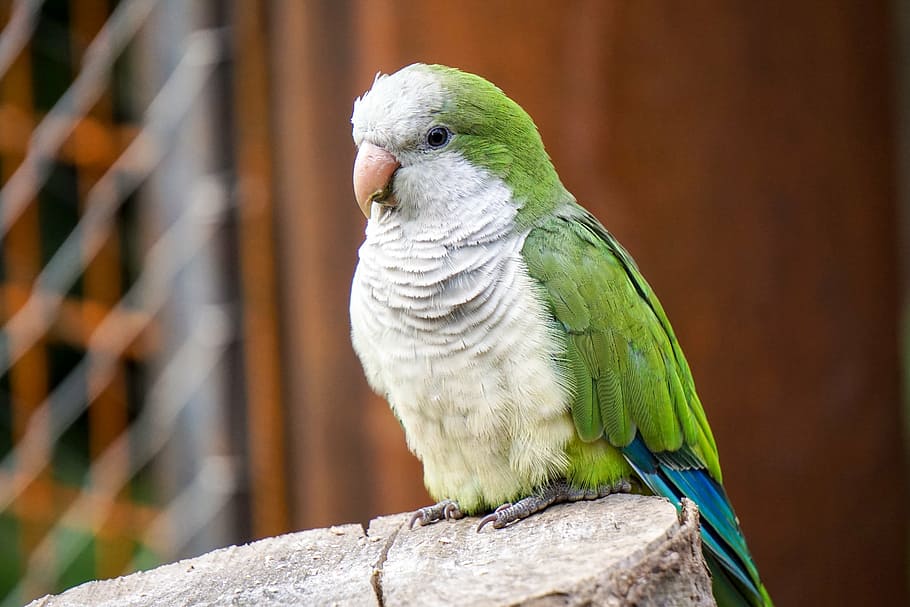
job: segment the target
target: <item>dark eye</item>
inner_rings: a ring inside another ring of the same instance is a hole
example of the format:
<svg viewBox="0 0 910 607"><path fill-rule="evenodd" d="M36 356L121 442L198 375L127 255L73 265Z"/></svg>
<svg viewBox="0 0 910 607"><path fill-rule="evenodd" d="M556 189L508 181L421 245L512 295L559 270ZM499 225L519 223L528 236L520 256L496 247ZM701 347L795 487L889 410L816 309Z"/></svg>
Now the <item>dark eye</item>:
<svg viewBox="0 0 910 607"><path fill-rule="evenodd" d="M441 126L434 126L427 132L426 139L427 145L431 148L440 148L444 146L449 142L451 135L450 131L446 128Z"/></svg>

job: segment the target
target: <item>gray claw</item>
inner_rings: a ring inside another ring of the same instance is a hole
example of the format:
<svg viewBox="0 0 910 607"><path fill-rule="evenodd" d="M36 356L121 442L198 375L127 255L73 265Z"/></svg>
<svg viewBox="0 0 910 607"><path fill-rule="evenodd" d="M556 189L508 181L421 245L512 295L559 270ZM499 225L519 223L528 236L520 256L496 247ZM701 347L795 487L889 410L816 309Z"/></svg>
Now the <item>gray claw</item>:
<svg viewBox="0 0 910 607"><path fill-rule="evenodd" d="M443 510L443 515L446 520L455 520L460 519L464 516L460 510L457 503L453 502L448 502L445 506Z"/></svg>
<svg viewBox="0 0 910 607"><path fill-rule="evenodd" d="M498 518L498 514L499 508L497 510L481 519L481 520L477 527L476 532L480 533L484 526L485 526L489 523L493 523L495 529L497 527L496 522Z"/></svg>
<svg viewBox="0 0 910 607"><path fill-rule="evenodd" d="M614 484L591 488L579 488L569 485L565 479L561 479L539 489L536 493L522 499L514 504L508 503L503 504L481 520L477 528L478 533L488 524L492 523L494 528L499 529L558 503L597 499L613 493L630 491L630 483L624 479Z"/></svg>
<svg viewBox="0 0 910 607"><path fill-rule="evenodd" d="M501 528L505 526L505 524L499 521L499 514L513 505L512 503L506 502L497 507L492 513L484 517L480 522L476 530L479 533L485 525L492 522L495 529L496 528Z"/></svg>
<svg viewBox="0 0 910 607"><path fill-rule="evenodd" d="M421 508L413 513L409 521L409 529L413 529L414 524L419 520L421 526L427 524L427 515L423 512L424 508Z"/></svg>
<svg viewBox="0 0 910 607"><path fill-rule="evenodd" d="M463 517L457 502L450 500L444 500L431 506L421 508L414 512L409 521L409 529L413 529L414 524L418 522L423 526L443 520L450 520L459 519Z"/></svg>

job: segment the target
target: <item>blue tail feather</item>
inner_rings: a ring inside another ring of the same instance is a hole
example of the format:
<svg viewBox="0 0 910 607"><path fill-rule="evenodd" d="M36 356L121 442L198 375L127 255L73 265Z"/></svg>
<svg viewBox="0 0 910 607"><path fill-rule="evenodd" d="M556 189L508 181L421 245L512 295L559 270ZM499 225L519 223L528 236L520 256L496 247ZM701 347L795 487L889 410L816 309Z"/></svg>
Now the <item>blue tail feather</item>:
<svg viewBox="0 0 910 607"><path fill-rule="evenodd" d="M701 467L692 466L698 461L685 447L679 452L666 452L652 453L639 435L633 442L622 450L625 457L651 491L671 499L679 509L682 497L690 499L698 505L701 516L701 535L709 556L709 563L722 569L728 582L733 584L751 605L764 605L766 596L733 509L722 487Z"/></svg>

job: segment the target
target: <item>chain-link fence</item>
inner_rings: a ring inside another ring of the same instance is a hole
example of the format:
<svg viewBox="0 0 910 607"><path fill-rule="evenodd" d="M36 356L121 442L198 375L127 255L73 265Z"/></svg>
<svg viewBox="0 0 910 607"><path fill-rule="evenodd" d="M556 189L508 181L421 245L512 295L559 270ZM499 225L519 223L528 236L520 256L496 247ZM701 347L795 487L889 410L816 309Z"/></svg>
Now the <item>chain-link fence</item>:
<svg viewBox="0 0 910 607"><path fill-rule="evenodd" d="M15 605L88 579L111 576L248 537L244 514L245 442L233 440L244 412L244 355L238 329L242 308L237 218L236 165L231 139L231 33L218 3L171 0L0 2L0 321L0 602Z"/></svg>

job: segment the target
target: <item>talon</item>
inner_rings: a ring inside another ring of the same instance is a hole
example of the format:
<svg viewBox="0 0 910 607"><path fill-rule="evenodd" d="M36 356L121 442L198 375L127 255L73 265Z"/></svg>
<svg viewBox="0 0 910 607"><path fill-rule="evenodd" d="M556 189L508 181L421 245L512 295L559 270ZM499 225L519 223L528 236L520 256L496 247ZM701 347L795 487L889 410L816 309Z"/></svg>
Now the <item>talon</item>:
<svg viewBox="0 0 910 607"><path fill-rule="evenodd" d="M457 503L452 500L444 500L434 505L418 509L411 517L409 524L409 529L413 529L414 524L419 521L421 526L423 526L443 520L461 519L463 515Z"/></svg>
<svg viewBox="0 0 910 607"><path fill-rule="evenodd" d="M420 519L422 527L425 523L424 522L425 516L421 509L414 512L410 519L409 524L409 529L413 529L414 524Z"/></svg>
<svg viewBox="0 0 910 607"><path fill-rule="evenodd" d="M597 499L604 496L621 491L627 492L631 489L628 480L623 479L611 485L605 485L594 487L573 487L563 478L540 487L534 494L523 498L514 504L510 503L503 504L481 520L477 528L478 533L488 524L492 523L494 528L500 529L545 509L554 504L568 502Z"/></svg>
<svg viewBox="0 0 910 607"><path fill-rule="evenodd" d="M496 528L496 522L498 518L498 510L503 507L501 505L497 510L483 518L478 525L476 532L480 533L484 526L485 526L489 523L494 523L494 528Z"/></svg>
<svg viewBox="0 0 910 607"><path fill-rule="evenodd" d="M463 516L457 504L453 502L447 504L444 508L443 513L445 520L456 520L462 518Z"/></svg>

